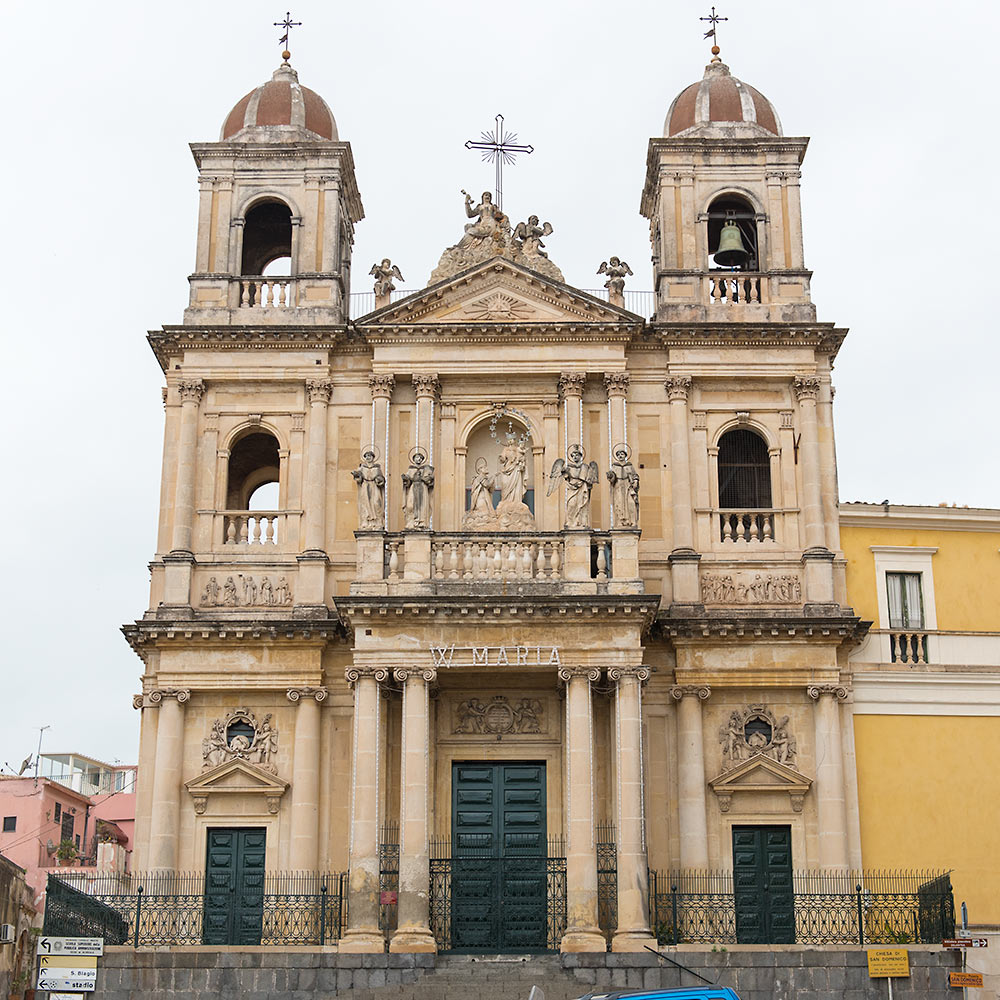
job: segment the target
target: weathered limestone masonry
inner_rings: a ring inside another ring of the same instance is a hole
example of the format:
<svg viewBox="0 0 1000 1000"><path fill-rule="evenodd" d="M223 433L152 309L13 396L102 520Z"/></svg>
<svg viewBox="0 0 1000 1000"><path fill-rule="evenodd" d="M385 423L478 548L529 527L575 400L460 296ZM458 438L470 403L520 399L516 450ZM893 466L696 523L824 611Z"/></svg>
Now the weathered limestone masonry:
<svg viewBox="0 0 1000 1000"><path fill-rule="evenodd" d="M525 1000L533 984L543 989L547 1000L570 1000L590 992L704 985L692 972L718 985L736 988L742 1000L886 1000L886 980L869 978L864 951L828 948L784 950L740 947L727 951L669 949L664 953L691 971L684 972L650 954L568 954L556 957L394 955L338 955L332 952L177 949L134 953L112 948L101 961L95 997L105 1000L204 1000L211 997L253 1000L320 1000L343 995L354 1000L466 1000L471 996L487 996L502 1000ZM946 1000L955 992L948 985L948 972L959 968L960 961L954 954L930 949L910 948L910 978L893 980L893 995L901 999Z"/></svg>

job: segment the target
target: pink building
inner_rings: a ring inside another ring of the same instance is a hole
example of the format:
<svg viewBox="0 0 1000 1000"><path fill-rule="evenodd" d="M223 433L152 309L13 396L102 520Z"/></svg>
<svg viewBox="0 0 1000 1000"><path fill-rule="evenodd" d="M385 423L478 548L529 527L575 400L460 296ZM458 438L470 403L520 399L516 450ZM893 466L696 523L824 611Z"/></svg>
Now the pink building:
<svg viewBox="0 0 1000 1000"><path fill-rule="evenodd" d="M90 874L127 870L134 830L135 804L135 766L112 766L77 754L42 755L38 776L0 776L0 853L25 870L25 877L39 909L49 871L56 870L83 882Z"/></svg>

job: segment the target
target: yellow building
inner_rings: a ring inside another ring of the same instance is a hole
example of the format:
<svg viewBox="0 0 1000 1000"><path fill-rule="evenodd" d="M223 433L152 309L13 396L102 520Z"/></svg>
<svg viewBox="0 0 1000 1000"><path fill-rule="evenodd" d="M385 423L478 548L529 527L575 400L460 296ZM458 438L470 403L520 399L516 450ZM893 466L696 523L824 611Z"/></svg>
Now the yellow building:
<svg viewBox="0 0 1000 1000"><path fill-rule="evenodd" d="M945 866L952 869L956 905L967 902L970 926L984 932L1000 930L1000 829L996 819L1000 798L1000 544L1000 510L851 503L841 505L841 540L847 563L847 589L854 611L874 624L866 638L851 654L862 857L866 868ZM970 961L970 968L986 965L978 951ZM998 939L986 954L996 965Z"/></svg>

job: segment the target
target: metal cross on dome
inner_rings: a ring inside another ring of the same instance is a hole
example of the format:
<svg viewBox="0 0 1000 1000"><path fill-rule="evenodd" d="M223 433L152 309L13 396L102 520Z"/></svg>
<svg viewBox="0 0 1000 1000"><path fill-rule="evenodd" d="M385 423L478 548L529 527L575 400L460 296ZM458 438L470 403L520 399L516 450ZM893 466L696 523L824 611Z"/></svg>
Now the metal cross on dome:
<svg viewBox="0 0 1000 1000"><path fill-rule="evenodd" d="M502 169L504 164L514 165L517 153L531 154L534 148L530 145L518 145L516 133L504 132L503 115L497 114L495 131L489 132L482 132L480 141L469 140L465 144L467 149L482 150L482 160L495 163L496 177L495 204L502 209Z"/></svg>
<svg viewBox="0 0 1000 1000"><path fill-rule="evenodd" d="M728 21L728 17L721 17L716 14L715 6L712 6L710 16L698 18L702 21L711 23L711 28L705 32L703 37L706 39L710 38L714 38L714 46L718 46L717 27L719 22Z"/></svg>
<svg viewBox="0 0 1000 1000"><path fill-rule="evenodd" d="M302 22L295 22L291 20L290 12L286 12L286 17L283 22L274 22L272 26L283 28L285 33L279 39L279 44L283 45L285 51L281 54L286 61L289 57L289 41L290 31L292 27L302 26Z"/></svg>

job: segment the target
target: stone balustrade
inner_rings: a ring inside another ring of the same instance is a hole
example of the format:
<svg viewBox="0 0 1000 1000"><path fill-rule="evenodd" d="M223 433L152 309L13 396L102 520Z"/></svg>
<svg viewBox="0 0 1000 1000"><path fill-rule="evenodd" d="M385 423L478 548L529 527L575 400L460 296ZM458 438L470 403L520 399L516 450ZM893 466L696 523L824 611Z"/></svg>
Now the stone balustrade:
<svg viewBox="0 0 1000 1000"><path fill-rule="evenodd" d="M285 513L277 511L250 511L228 510L220 512L223 519L223 541L225 545L278 545L284 536Z"/></svg>
<svg viewBox="0 0 1000 1000"><path fill-rule="evenodd" d="M505 579L534 580L561 579L564 560L562 539L556 535L546 536L537 535L510 537L499 537L486 534L474 535L463 533L448 535L436 533L432 545L431 577L436 580L501 580Z"/></svg>
<svg viewBox="0 0 1000 1000"><path fill-rule="evenodd" d="M240 291L239 304L240 309L262 308L290 308L296 306L296 284L293 277L242 276L239 280Z"/></svg>
<svg viewBox="0 0 1000 1000"><path fill-rule="evenodd" d="M889 630L889 637L890 661L894 663L899 662L911 664L925 664L929 663L928 654L928 633L924 631L909 631Z"/></svg>
<svg viewBox="0 0 1000 1000"><path fill-rule="evenodd" d="M724 543L766 544L775 542L775 510L718 510L719 538Z"/></svg>
<svg viewBox="0 0 1000 1000"><path fill-rule="evenodd" d="M752 272L722 272L715 271L706 273L703 297L711 305L721 304L733 306L762 303L762 287L766 288L766 283L762 286L762 274Z"/></svg>

